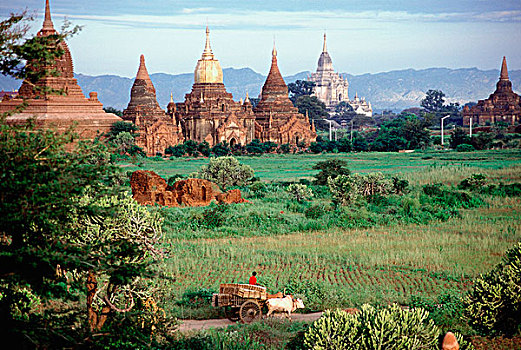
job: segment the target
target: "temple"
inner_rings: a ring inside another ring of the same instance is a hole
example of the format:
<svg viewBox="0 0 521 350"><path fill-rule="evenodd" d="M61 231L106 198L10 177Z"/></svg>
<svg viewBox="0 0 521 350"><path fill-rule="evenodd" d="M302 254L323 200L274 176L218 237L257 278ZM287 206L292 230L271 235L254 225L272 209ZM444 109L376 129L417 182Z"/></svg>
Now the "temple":
<svg viewBox="0 0 521 350"><path fill-rule="evenodd" d="M148 73L145 63L145 59L143 55L140 56L140 64L131 91L130 101L127 107L123 112L123 119L134 123L138 128L138 135L136 138L136 145L142 148L149 156L153 156L159 153L163 153L168 146L175 145L183 141L183 137L180 126L173 115L168 116L160 107L156 98L156 91ZM169 104L169 108L172 109L172 104ZM175 103L173 108L175 109Z"/></svg>
<svg viewBox="0 0 521 350"><path fill-rule="evenodd" d="M366 102L364 98L360 98L356 95L354 100L349 100L348 92L349 86L347 79L342 77L339 73L335 72L333 68L332 60L327 50L326 34L324 33L323 49L318 61L318 64L316 72L311 74L309 81L315 82L314 95L325 104L327 109L332 112L334 111L336 106L342 102L349 104L357 114L362 114L368 116L372 116L372 108L370 103Z"/></svg>
<svg viewBox="0 0 521 350"><path fill-rule="evenodd" d="M191 92L185 95L185 101L177 104L175 110L170 112L181 122L184 138L188 140L193 140L200 143L206 141L211 147L219 143L225 142L232 146L239 144L245 145L253 140L255 135L255 117L252 110L252 105L247 97L243 103L233 101L233 95L227 92L223 83L223 73L219 61L215 58L210 45L210 33L207 26L206 31L206 42L202 57L198 61L194 73L194 82Z"/></svg>
<svg viewBox="0 0 521 350"><path fill-rule="evenodd" d="M499 122L503 122L512 125L521 123L521 99L519 95L513 92L511 80L509 80L506 57L503 57L502 65L499 80L496 85L496 90L487 99L479 100L477 104L470 108L465 105L463 112L463 125L475 124L482 125L491 125Z"/></svg>
<svg viewBox="0 0 521 350"><path fill-rule="evenodd" d="M88 100L84 95L74 76L72 57L66 42L62 41L58 45L65 52L60 58L56 59L53 65L45 69L57 71L57 76L47 76L39 80L34 86L28 81L23 82L15 98L4 97L0 105L0 113L12 112L24 102L28 103L27 107L21 111L6 118L6 122L11 124L24 123L33 118L38 127L54 128L61 133L74 125L76 133L83 139L91 139L102 133L108 132L113 123L122 120L114 114L104 112L102 104L98 101L96 92L90 92ZM51 18L49 0L46 0L45 16L42 28L36 36L47 36L57 34Z"/></svg>
<svg viewBox="0 0 521 350"><path fill-rule="evenodd" d="M261 98L254 110L256 120L255 137L262 142L273 142L279 144L288 144L296 146L303 144L308 145L316 140L316 135L314 124L310 124L308 117L298 113L298 109L294 107L288 95L288 88L282 77L277 64L277 53L275 45L272 52L272 62L270 70L261 92Z"/></svg>

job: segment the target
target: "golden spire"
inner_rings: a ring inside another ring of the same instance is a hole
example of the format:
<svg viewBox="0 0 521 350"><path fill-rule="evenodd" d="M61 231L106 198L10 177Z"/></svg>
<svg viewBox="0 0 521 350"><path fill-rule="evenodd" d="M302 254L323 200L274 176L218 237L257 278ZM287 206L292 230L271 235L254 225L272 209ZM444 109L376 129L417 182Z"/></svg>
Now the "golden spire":
<svg viewBox="0 0 521 350"><path fill-rule="evenodd" d="M170 103L171 103L175 102L173 100L173 93L171 93L170 96Z"/></svg>
<svg viewBox="0 0 521 350"><path fill-rule="evenodd" d="M222 70L220 64L218 60L214 58L210 44L210 40L209 36L210 32L208 26L206 28L206 41L204 50L202 56L200 60L198 60L194 74L194 83L223 83L223 77Z"/></svg>
<svg viewBox="0 0 521 350"><path fill-rule="evenodd" d="M509 80L507 65L506 61L506 57L504 56L503 58L501 71L500 76L500 80Z"/></svg>
<svg viewBox="0 0 521 350"><path fill-rule="evenodd" d="M251 103L249 97L248 91L246 92L246 96L244 102L245 103Z"/></svg>
<svg viewBox="0 0 521 350"><path fill-rule="evenodd" d="M277 52L275 44L275 37L273 40L272 58L276 58L277 54Z"/></svg>
<svg viewBox="0 0 521 350"><path fill-rule="evenodd" d="M323 48L323 52L327 52L326 36L326 34L324 31L324 35Z"/></svg>

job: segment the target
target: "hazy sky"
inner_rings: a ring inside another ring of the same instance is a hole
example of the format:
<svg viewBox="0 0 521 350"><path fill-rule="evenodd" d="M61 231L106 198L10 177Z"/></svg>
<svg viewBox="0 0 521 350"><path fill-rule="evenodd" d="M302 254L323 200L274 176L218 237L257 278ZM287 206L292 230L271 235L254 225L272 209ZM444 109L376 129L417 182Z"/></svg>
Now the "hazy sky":
<svg viewBox="0 0 521 350"><path fill-rule="evenodd" d="M162 72L173 74L192 72L203 50L206 22L210 25L212 50L223 67L249 67L263 74L268 73L274 36L277 44L279 67L284 76L307 70L314 71L322 48L323 32L327 31L328 47L336 71L354 74L373 73L397 69L433 67L499 69L502 56L506 55L510 69L521 69L521 0L261 0L209 0L205 1L149 0L50 0L55 27L60 28L65 16L74 24L83 26L83 31L69 41L76 72L94 75L115 74L130 77L135 76L141 52L145 55L149 73ZM4 19L12 12L18 12L26 8L39 16L34 23L35 31L41 27L45 0L0 0L0 14Z"/></svg>

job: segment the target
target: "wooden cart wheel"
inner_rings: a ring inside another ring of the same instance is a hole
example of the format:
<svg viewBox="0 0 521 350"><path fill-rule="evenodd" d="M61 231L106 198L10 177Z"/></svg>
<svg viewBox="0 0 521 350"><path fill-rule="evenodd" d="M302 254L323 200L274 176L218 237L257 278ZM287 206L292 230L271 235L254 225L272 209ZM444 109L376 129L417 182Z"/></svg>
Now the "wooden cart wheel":
<svg viewBox="0 0 521 350"><path fill-rule="evenodd" d="M240 318L243 323L250 323L257 320L260 320L262 316L262 313L260 305L254 300L248 300L242 304L240 308L239 314Z"/></svg>
<svg viewBox="0 0 521 350"><path fill-rule="evenodd" d="M230 321L237 322L239 319L239 309L237 308L233 308L229 306L228 306L224 308L225 315Z"/></svg>

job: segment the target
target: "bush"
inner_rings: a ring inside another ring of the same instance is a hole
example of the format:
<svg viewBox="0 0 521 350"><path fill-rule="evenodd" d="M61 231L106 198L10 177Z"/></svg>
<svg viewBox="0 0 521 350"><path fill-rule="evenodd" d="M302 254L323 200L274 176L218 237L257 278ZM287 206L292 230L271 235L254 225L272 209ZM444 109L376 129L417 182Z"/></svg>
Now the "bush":
<svg viewBox="0 0 521 350"><path fill-rule="evenodd" d="M346 168L347 164L347 161L338 159L330 159L332 160L321 161L314 165L312 169L319 170L319 173L315 175L316 181L315 179L314 184L319 185L327 185L327 181L329 177L334 178L340 175L350 175L350 170Z"/></svg>
<svg viewBox="0 0 521 350"><path fill-rule="evenodd" d="M456 149L457 152L470 152L475 151L475 149L473 145L469 144L461 144L457 146Z"/></svg>
<svg viewBox="0 0 521 350"><path fill-rule="evenodd" d="M462 189L475 190L479 190L483 188L487 183L487 179L485 175L484 174L476 173L478 174L474 174L460 182L458 186L458 188Z"/></svg>
<svg viewBox="0 0 521 350"><path fill-rule="evenodd" d="M236 158L230 156L228 157L220 157L211 159L208 165L203 166L200 171L191 175L194 177L208 180L214 182L223 190L230 186L244 186L254 175L254 171L250 166L241 164L239 162Z"/></svg>
<svg viewBox="0 0 521 350"><path fill-rule="evenodd" d="M376 196L386 196L394 191L393 181L384 177L383 173L371 173L364 175L358 174L348 175L350 176L340 175L334 179L328 178L328 184L336 204L346 205L353 202L359 197L370 198Z"/></svg>
<svg viewBox="0 0 521 350"><path fill-rule="evenodd" d="M355 201L359 196L358 185L356 181L351 176L345 175L340 175L334 178L328 178L328 185L333 198L335 204L343 205L347 205Z"/></svg>
<svg viewBox="0 0 521 350"><path fill-rule="evenodd" d="M227 205L211 205L203 211L202 216L194 218L198 225L204 227L208 229L214 229L222 226L225 224L227 216L226 215L229 209Z"/></svg>
<svg viewBox="0 0 521 350"><path fill-rule="evenodd" d="M493 270L477 279L474 284L473 288L465 299L465 314L471 326L478 331L491 335L500 334L512 335L520 331L521 321L521 242L518 242L512 249L508 251L503 259Z"/></svg>
<svg viewBox="0 0 521 350"><path fill-rule="evenodd" d="M305 185L303 184L290 184L286 189L286 191L290 194L293 199L299 202L309 199L314 196L313 195L312 190Z"/></svg>
<svg viewBox="0 0 521 350"><path fill-rule="evenodd" d="M404 310L399 306L394 304L382 309L377 309L365 303L357 314L349 314L343 310L325 311L321 318L312 324L304 335L304 344L306 349L317 349L376 350L392 349L397 350L422 349L437 349L441 330L433 321L428 319L429 313L425 310L420 308L408 311ZM460 349L473 349L472 345L462 340L461 336L457 335L461 340Z"/></svg>
<svg viewBox="0 0 521 350"><path fill-rule="evenodd" d="M310 206L304 212L305 217L311 219L317 219L322 216L327 212L327 208L322 204L318 204Z"/></svg>

